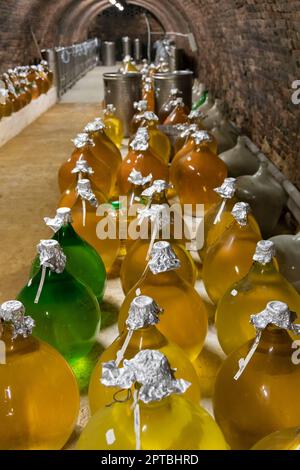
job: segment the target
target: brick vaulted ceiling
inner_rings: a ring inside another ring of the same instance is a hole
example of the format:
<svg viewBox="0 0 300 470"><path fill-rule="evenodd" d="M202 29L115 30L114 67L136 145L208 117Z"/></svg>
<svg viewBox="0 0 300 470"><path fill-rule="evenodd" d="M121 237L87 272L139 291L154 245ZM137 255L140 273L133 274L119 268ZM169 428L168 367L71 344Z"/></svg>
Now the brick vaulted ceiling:
<svg viewBox="0 0 300 470"><path fill-rule="evenodd" d="M300 150L300 105L293 104L291 100L293 80L300 80L300 0L127 0L128 3L145 7L168 30L184 32L193 31L198 45L198 51L196 55L198 75L205 82L215 95L223 98L230 112L230 117L259 144L286 175L300 186L299 154ZM95 17L110 5L108 0L0 0L0 69L30 61L36 54L30 32L31 26L42 48L68 44L86 39L89 26Z"/></svg>

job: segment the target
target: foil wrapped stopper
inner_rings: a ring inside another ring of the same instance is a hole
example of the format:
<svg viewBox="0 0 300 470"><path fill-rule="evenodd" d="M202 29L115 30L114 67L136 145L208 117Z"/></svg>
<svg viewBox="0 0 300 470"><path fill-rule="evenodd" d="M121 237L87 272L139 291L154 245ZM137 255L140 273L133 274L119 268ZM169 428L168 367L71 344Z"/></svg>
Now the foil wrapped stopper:
<svg viewBox="0 0 300 470"><path fill-rule="evenodd" d="M140 295L133 300L128 313L128 317L126 321L127 328L131 330L136 330L140 328L144 328L159 323L159 316L163 311L150 296Z"/></svg>
<svg viewBox="0 0 300 470"><path fill-rule="evenodd" d="M158 194L170 188L172 186L164 180L154 180L151 186L147 188L142 192L141 196L146 197L153 197L154 194Z"/></svg>
<svg viewBox="0 0 300 470"><path fill-rule="evenodd" d="M93 169L89 166L87 161L83 159L78 159L75 166L71 172L72 174L83 173L90 175L94 173Z"/></svg>
<svg viewBox="0 0 300 470"><path fill-rule="evenodd" d="M202 143L205 142L212 142L212 139L210 135L207 131L202 130L198 130L192 134L192 136L194 140L197 145Z"/></svg>
<svg viewBox="0 0 300 470"><path fill-rule="evenodd" d="M59 244L57 240L48 239L50 240L41 240L37 247L37 251L39 255L40 265L46 268L49 268L50 270L59 274L63 272L65 267L66 261L66 257L62 249Z"/></svg>
<svg viewBox="0 0 300 470"><path fill-rule="evenodd" d="M71 141L74 143L75 147L79 149L84 147L87 146L95 146L94 142L93 141L89 136L87 132L83 132L85 133L79 133L76 137L76 138ZM86 128L85 129L86 131Z"/></svg>
<svg viewBox="0 0 300 470"><path fill-rule="evenodd" d="M29 316L25 316L25 308L23 304L19 301L15 300L11 300L3 303L0 307L0 319L5 322L11 323L13 328L13 332L12 337L14 339L19 336L26 338L31 334L35 324L34 320Z"/></svg>
<svg viewBox="0 0 300 470"><path fill-rule="evenodd" d="M10 92L6 89L2 88L0 90L0 96L5 97L3 98L7 98L9 93Z"/></svg>
<svg viewBox="0 0 300 470"><path fill-rule="evenodd" d="M191 124L187 126L185 125L183 125L184 127L181 132L180 136L181 138L185 138L190 136L197 132L199 130L197 124Z"/></svg>
<svg viewBox="0 0 300 470"><path fill-rule="evenodd" d="M234 196L236 189L236 178L229 177L231 178L225 178L223 183L220 187L214 188L214 190L221 198L226 199L230 199Z"/></svg>
<svg viewBox="0 0 300 470"><path fill-rule="evenodd" d="M137 216L140 226L144 220L148 219L153 223L157 224L158 229L161 229L170 224L169 206L166 204L152 204L149 208L147 207L140 209L139 207L137 210L138 216Z"/></svg>
<svg viewBox="0 0 300 470"><path fill-rule="evenodd" d="M199 109L195 109L197 110L193 110L189 113L188 118L191 119L203 119L205 118L205 114Z"/></svg>
<svg viewBox="0 0 300 470"><path fill-rule="evenodd" d="M263 265L264 265L272 261L272 259L275 255L275 244L270 240L262 240L258 242L256 246L256 250L253 256L253 261L255 261Z"/></svg>
<svg viewBox="0 0 300 470"><path fill-rule="evenodd" d="M191 384L183 379L175 379L173 370L172 370L166 357L159 350L153 350L147 349L139 352L132 359L123 361L123 367L118 369L115 365L115 361L111 361L102 365L102 375L101 382L107 386L119 387L123 389L129 389L135 384L139 384L138 399L147 404L152 402L159 401L173 394L183 394Z"/></svg>
<svg viewBox="0 0 300 470"><path fill-rule="evenodd" d="M151 182L152 180L152 175L151 173L143 178L142 173L134 169L133 169L130 174L128 178L128 181L134 185L137 186L143 186Z"/></svg>
<svg viewBox="0 0 300 470"><path fill-rule="evenodd" d="M91 188L91 184L89 180L87 179L80 179L82 180L78 180L76 188L77 193L83 200L87 200L91 205L91 206L96 207L98 206L98 201L96 197Z"/></svg>
<svg viewBox="0 0 300 470"><path fill-rule="evenodd" d="M290 311L288 306L286 303L279 301L270 301L267 305L263 311L256 314L250 316L250 323L254 326L257 331L265 329L269 325L273 325L282 329L289 330L296 334L296 335L300 334L300 324L294 324L293 321L298 317L295 313Z"/></svg>
<svg viewBox="0 0 300 470"><path fill-rule="evenodd" d="M170 91L170 95L171 97L175 97L179 95L182 95L182 91L177 88L172 88Z"/></svg>
<svg viewBox="0 0 300 470"><path fill-rule="evenodd" d="M157 115L154 112L150 111L146 111L140 116L140 120L145 120L149 122L150 121L159 121L159 119Z"/></svg>
<svg viewBox="0 0 300 470"><path fill-rule="evenodd" d="M101 118L96 118L95 120L90 122L85 126L84 130L86 133L95 132L100 130L105 129L106 126Z"/></svg>
<svg viewBox="0 0 300 470"><path fill-rule="evenodd" d="M148 149L149 145L149 133L147 128L143 127L142 127L140 128L139 128L134 138L130 144L130 146L133 150L138 151L144 151Z"/></svg>
<svg viewBox="0 0 300 470"><path fill-rule="evenodd" d="M184 106L183 98L181 97L176 97L178 98L174 99L172 104L175 106L185 107Z"/></svg>
<svg viewBox="0 0 300 470"><path fill-rule="evenodd" d="M249 363L258 346L264 330L268 325L272 325L276 327L290 331L297 335L300 335L300 324L294 324L293 322L297 317L296 313L290 311L288 305L280 301L272 301L267 303L266 308L262 311L256 314L250 316L250 322L254 327L256 331L256 336L252 345L246 357L239 360L239 369L233 379L238 380Z"/></svg>
<svg viewBox="0 0 300 470"><path fill-rule="evenodd" d="M47 226L51 228L55 233L63 226L67 225L68 223L72 223L71 209L66 207L60 207L62 208L58 208L56 212L56 216L54 218L44 217L44 220Z"/></svg>
<svg viewBox="0 0 300 470"><path fill-rule="evenodd" d="M147 111L148 105L147 101L145 100L141 100L137 102L134 102L134 109L138 110L140 112Z"/></svg>
<svg viewBox="0 0 300 470"><path fill-rule="evenodd" d="M234 206L231 212L232 215L239 225L243 226L247 225L248 219L248 215L251 211L250 206L248 203L243 202L239 202L234 205Z"/></svg>
<svg viewBox="0 0 300 470"><path fill-rule="evenodd" d="M151 252L150 259L148 265L152 273L156 275L157 274L173 270L180 268L180 260L178 259L169 242L165 241L159 241L154 244Z"/></svg>
<svg viewBox="0 0 300 470"><path fill-rule="evenodd" d="M113 113L115 113L116 109L116 107L112 104L107 104L106 107L106 111Z"/></svg>

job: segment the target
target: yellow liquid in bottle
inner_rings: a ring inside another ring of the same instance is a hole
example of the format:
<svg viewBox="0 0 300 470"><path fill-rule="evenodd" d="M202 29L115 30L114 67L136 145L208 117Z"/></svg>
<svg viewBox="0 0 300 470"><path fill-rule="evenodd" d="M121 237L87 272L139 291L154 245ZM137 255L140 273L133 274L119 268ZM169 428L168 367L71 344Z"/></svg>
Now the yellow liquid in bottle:
<svg viewBox="0 0 300 470"><path fill-rule="evenodd" d="M11 339L11 334L5 325L5 331L1 338L5 345L6 351L6 364L0 364L0 388L1 392L0 409L0 450L59 450L64 446L74 429L79 411L79 393L76 380L68 364L56 350L47 344L32 337Z"/></svg>
<svg viewBox="0 0 300 470"><path fill-rule="evenodd" d="M300 296L294 288L276 269L277 263L271 261L265 265L255 262L246 276L240 281L232 286L219 301L216 313L216 324L219 341L224 352L228 354L235 350L256 335L253 327L250 323L250 315L254 312L262 311L267 303L275 299L286 303L292 311L300 312Z"/></svg>
<svg viewBox="0 0 300 470"><path fill-rule="evenodd" d="M200 383L193 365L183 351L176 345L169 342L153 325L133 331L133 333L125 353L124 358L129 359L133 358L138 352L144 349L159 349L167 358L172 368L176 369L175 377L182 378L192 383L185 393L185 397L197 404L200 402ZM100 379L102 372L102 363L117 359L116 355L123 345L129 330L125 329L123 333L108 347L101 356L92 374L89 387L89 403L92 414L114 401L114 396L120 389L116 387L107 387L101 384ZM122 367L122 361L119 366Z"/></svg>
<svg viewBox="0 0 300 470"><path fill-rule="evenodd" d="M245 358L253 344L252 340L231 354L225 361L216 379L215 392L213 400L215 417L224 434L225 438L232 449L249 449L263 437L279 429L298 426L300 421L300 409L297 405L298 401L300 381L300 367L292 363L292 340L287 331L268 326L263 332L257 349L238 381L233 379L238 370L238 362L241 358Z"/></svg>
<svg viewBox="0 0 300 470"><path fill-rule="evenodd" d="M193 404L181 396L173 395L158 402L154 402L146 405L140 401L141 450L186 450L190 449L201 450L217 449L226 450L227 446L221 431L210 415L202 408ZM81 435L77 445L77 450L132 450L136 449L136 438L134 430L134 419L131 400L124 403L116 403L109 408L99 410L91 419ZM108 439L113 429L114 439Z"/></svg>
<svg viewBox="0 0 300 470"><path fill-rule="evenodd" d="M119 194L123 195L127 194L130 190L131 184L128 180L129 175L133 169L142 173L142 175L148 175L151 173L153 177L153 180L160 179L168 181L168 166L157 156L148 149L144 151L137 150L137 151L130 149L125 159L123 160L119 170L117 181L117 185Z"/></svg>
<svg viewBox="0 0 300 470"><path fill-rule="evenodd" d="M170 179L179 197L181 204L205 204L205 211L215 204L219 201L219 196L215 193L214 189L222 184L227 175L227 166L213 153L209 149L206 145L197 145L193 151L172 162L170 170Z"/></svg>
<svg viewBox="0 0 300 470"><path fill-rule="evenodd" d="M224 200L223 198L219 203L212 207L205 213L204 220L204 244L199 253L200 257L203 262L208 249L220 238L230 225L232 222L232 217L231 212L236 202L238 202L234 196L233 198ZM255 219L251 213L248 216L248 222L250 227L261 237L260 229ZM203 224L200 229L200 226L198 230L203 230Z"/></svg>
<svg viewBox="0 0 300 470"><path fill-rule="evenodd" d="M119 150L122 146L122 142L124 137L123 129L123 125L122 122L113 112L109 112L105 111L104 117L103 121L106 127L105 128L105 133L109 138L118 148Z"/></svg>
<svg viewBox="0 0 300 470"><path fill-rule="evenodd" d="M136 290L140 290L142 295L147 295L153 298L164 310L157 327L166 338L181 347L192 361L197 357L203 346L207 332L208 320L205 306L201 298L195 289L178 275L174 270L154 275L148 268L146 272L136 285L129 291L121 307L120 311L118 324L119 332L124 330L125 322L127 318L130 305L136 295Z"/></svg>
<svg viewBox="0 0 300 470"><path fill-rule="evenodd" d="M123 291L126 295L130 291L141 278L146 269L147 263L146 258L149 248L149 240L139 239L132 243L123 261L120 274ZM193 286L196 282L197 272L193 259L182 243L179 241L172 240L171 245L182 266L177 270L177 274L187 282Z"/></svg>
<svg viewBox="0 0 300 470"><path fill-rule="evenodd" d="M202 275L205 288L211 300L216 304L228 289L235 283L244 277L248 272L252 264L252 260L256 247L257 242L262 238L247 224L246 226L240 226L237 222L233 222L232 224L223 234L208 250L203 263L203 268Z"/></svg>
<svg viewBox="0 0 300 470"><path fill-rule="evenodd" d="M298 426L294 428L284 429L275 432L265 437L253 446L252 450L300 450L300 427Z"/></svg>
<svg viewBox="0 0 300 470"><path fill-rule="evenodd" d="M155 153L167 164L169 163L171 152L171 144L169 139L164 133L157 129L157 126L154 124L148 126L149 132L150 142L149 140L150 145L154 150Z"/></svg>
<svg viewBox="0 0 300 470"><path fill-rule="evenodd" d="M113 239L108 238L101 240L97 234L97 227L103 218L103 217L96 215L97 208L92 206L88 201L85 201L86 215L85 225L83 225L83 206L81 197L78 197L74 187L68 190L63 194L58 206L59 207L68 207L72 209L72 213L73 227L78 234L85 240L93 246L100 255L105 265L106 270L108 273L118 255L120 248L120 242L117 238ZM94 193L99 204L103 204L107 201L102 194L95 190ZM106 213L104 217L108 216Z"/></svg>

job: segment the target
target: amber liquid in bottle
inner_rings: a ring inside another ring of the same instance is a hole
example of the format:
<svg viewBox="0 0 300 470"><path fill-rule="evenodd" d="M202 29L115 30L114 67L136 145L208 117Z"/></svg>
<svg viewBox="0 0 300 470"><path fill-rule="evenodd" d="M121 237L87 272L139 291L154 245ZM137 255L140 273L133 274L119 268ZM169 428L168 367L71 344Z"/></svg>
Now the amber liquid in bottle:
<svg viewBox="0 0 300 470"><path fill-rule="evenodd" d="M214 188L220 186L227 175L227 166L204 144L197 144L194 150L179 158L173 161L170 170L170 179L174 186L180 200L181 204L204 204L206 211L213 205L219 201L219 196L214 192Z"/></svg>
<svg viewBox="0 0 300 470"><path fill-rule="evenodd" d="M120 311L118 325L120 333L124 330L125 321L127 317L129 308L132 301L136 295L136 291L154 298L159 305L165 310L157 327L166 338L181 347L192 361L196 359L203 346L207 331L207 311L201 298L194 288L184 280L174 270L154 275L149 268L139 281L127 294Z"/></svg>
<svg viewBox="0 0 300 470"><path fill-rule="evenodd" d="M286 303L292 311L300 312L300 296L294 288L278 271L277 267L277 263L274 259L264 265L255 260L248 274L241 280L230 288L219 301L216 313L216 325L218 334L218 338L222 348L227 355L255 336L255 332L253 327L250 323L250 315L254 312L262 311L267 303L275 299Z"/></svg>
<svg viewBox="0 0 300 470"><path fill-rule="evenodd" d="M202 274L205 287L210 299L216 304L228 289L236 282L243 278L249 270L252 264L252 258L254 254L257 242L261 239L261 236L251 228L249 224L242 226L238 223L234 221L218 240L208 249L203 265L203 269Z"/></svg>
<svg viewBox="0 0 300 470"><path fill-rule="evenodd" d="M49 345L30 336L26 338L20 337L12 340L12 331L10 326L5 325L2 333L3 326L0 325L0 336L1 344L5 346L6 364L0 364L0 388L1 392L0 407L0 450L59 450L64 446L71 434L76 423L79 410L79 392L75 377L67 363L59 353Z"/></svg>
<svg viewBox="0 0 300 470"><path fill-rule="evenodd" d="M136 150L130 149L125 159L123 160L119 170L117 181L117 185L119 194L124 195L130 191L130 187L131 183L127 180L132 170L140 171L143 175L147 175L151 173L153 177L153 180L160 179L168 181L168 168L166 164L162 162L160 158L153 153L149 147L147 150Z"/></svg>
<svg viewBox="0 0 300 470"><path fill-rule="evenodd" d="M253 339L231 354L225 361L217 377L215 388L215 394L213 400L215 417L223 432L226 440L233 450L242 449L249 449L262 438L277 430L300 425L300 409L297 405L300 382L300 370L299 365L293 364L292 359L293 352L292 341L287 331L271 326L267 326L263 333L256 351L238 380L233 379L239 368L239 360L246 357L253 344Z"/></svg>
<svg viewBox="0 0 300 470"><path fill-rule="evenodd" d="M223 199L217 204L211 207L205 214L203 224L204 222L204 243L203 247L199 250L199 254L202 261L203 262L206 255L208 249L220 238L230 225L232 221L232 217L231 212L235 204L238 200L234 197L230 199ZM250 227L261 237L261 233L258 225L253 215L250 213L248 216L248 222Z"/></svg>

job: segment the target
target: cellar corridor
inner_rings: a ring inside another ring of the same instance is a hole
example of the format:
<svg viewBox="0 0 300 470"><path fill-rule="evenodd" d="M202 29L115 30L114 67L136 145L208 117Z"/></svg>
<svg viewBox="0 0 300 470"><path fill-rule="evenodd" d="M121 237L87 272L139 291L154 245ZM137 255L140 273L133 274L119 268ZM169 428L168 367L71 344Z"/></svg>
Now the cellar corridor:
<svg viewBox="0 0 300 470"><path fill-rule="evenodd" d="M139 450L197 449L250 450L277 431L289 431L300 449L298 393L300 378L300 356L294 340L300 329L300 0L0 0L0 429L0 450L71 449Z"/></svg>

